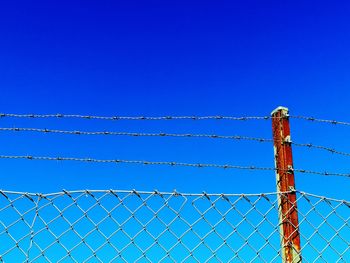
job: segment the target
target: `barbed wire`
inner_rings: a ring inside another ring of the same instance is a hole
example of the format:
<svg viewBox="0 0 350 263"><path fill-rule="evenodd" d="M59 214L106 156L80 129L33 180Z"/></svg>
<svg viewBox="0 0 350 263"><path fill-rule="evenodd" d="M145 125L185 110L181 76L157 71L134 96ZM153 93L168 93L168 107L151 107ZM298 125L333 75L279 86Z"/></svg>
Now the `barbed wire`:
<svg viewBox="0 0 350 263"><path fill-rule="evenodd" d="M272 118L269 116L244 116L240 117L226 116L171 116L153 116L155 117L147 116L103 116L89 115L67 114L16 114L0 113L0 117L26 118L70 118L89 119L112 120L211 120L209 119L218 120L236 120L240 121L251 120L268 120Z"/></svg>
<svg viewBox="0 0 350 263"><path fill-rule="evenodd" d="M265 116L243 116L239 117L231 116L216 115L202 116L164 116L103 116L91 115L69 114L63 114L59 113L55 114L20 114L4 113L0 113L0 117L25 118L76 118L83 119L116 120L234 120L238 121L255 120L269 120L277 117ZM335 120L323 119L308 116L296 115L290 115L289 118L300 119L313 122L327 123L337 125L343 125L350 126L350 122L340 121Z"/></svg>
<svg viewBox="0 0 350 263"><path fill-rule="evenodd" d="M36 160L59 161L76 161L80 162L103 163L116 163L133 164L152 165L156 165L179 166L189 167L208 168L212 168L233 169L256 170L268 170L272 171L276 169L273 168L249 166L227 165L214 164L194 163L170 162L164 161L156 161L134 160L112 159L81 158L71 157L59 157L37 156L22 156L12 155L14 156L6 155L0 155L0 159L21 159Z"/></svg>
<svg viewBox="0 0 350 263"><path fill-rule="evenodd" d="M184 134L164 133L146 133L126 132L104 131L92 131L70 130L47 129L35 128L20 128L14 127L8 128L4 127L0 127L0 131L7 131L30 132L53 133L75 135L103 135L120 136L143 137L171 137L194 138L204 138L221 139L242 140L273 143L273 139L235 135L227 135L205 134L196 134L188 133ZM333 148L328 147L314 144L310 143L306 143L288 142L294 145L300 147L312 148L326 151L335 154L347 156L350 156L350 153L340 151Z"/></svg>
<svg viewBox="0 0 350 263"><path fill-rule="evenodd" d="M337 150L333 148L328 147L319 145L315 145L311 143L299 143L291 142L291 144L300 147L304 147L317 149L326 151L331 153L334 154L346 156L350 156L350 153L345 152Z"/></svg>
<svg viewBox="0 0 350 263"><path fill-rule="evenodd" d="M8 128L0 127L0 131L14 131L33 132L50 133L54 133L76 135L109 135L120 136L143 137L174 137L197 138L204 138L223 139L242 140L246 140L262 142L271 142L274 140L270 139L253 137L246 136L232 135L226 135L204 134L195 134L189 133L183 134L165 133L159 132L161 133L146 133L126 132L104 131L91 131L69 130L46 129L36 128L18 128L14 127Z"/></svg>
<svg viewBox="0 0 350 263"><path fill-rule="evenodd" d="M306 120L307 121L314 122L327 123L335 125L341 125L350 126L350 122L339 121L335 120L321 119L312 117L304 116L295 116L291 115L290 118Z"/></svg>
<svg viewBox="0 0 350 263"><path fill-rule="evenodd" d="M323 172L301 169L291 169L283 171L272 167L243 166L227 164L219 164L197 163L188 163L169 161L156 161L134 160L112 159L79 158L77 157L51 157L47 156L17 155L0 155L0 159L21 159L34 160L57 161L75 161L79 162L102 163L129 164L154 165L162 165L176 167L174 166L183 167L210 168L229 169L252 170L269 171L292 172L297 172L301 173L328 176L333 176L350 177L350 174L340 173L326 172L328 171Z"/></svg>

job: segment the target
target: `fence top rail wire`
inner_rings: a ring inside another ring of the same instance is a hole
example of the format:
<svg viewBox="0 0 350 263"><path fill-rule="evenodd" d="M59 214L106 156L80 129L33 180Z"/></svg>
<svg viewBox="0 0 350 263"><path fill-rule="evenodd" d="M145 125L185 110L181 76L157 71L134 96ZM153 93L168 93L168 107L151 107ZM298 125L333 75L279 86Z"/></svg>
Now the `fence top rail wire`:
<svg viewBox="0 0 350 263"><path fill-rule="evenodd" d="M239 121L254 120L269 120L275 118L270 116L243 116L239 117L231 116L216 115L200 116L141 116L101 116L91 115L69 114L63 114L59 113L55 114L20 114L4 113L0 113L0 117L25 118L76 118L85 119L116 120L211 120L235 120ZM308 116L295 115L291 115L288 117L296 119L300 119L312 122L329 123L329 124L350 126L350 122L317 118Z"/></svg>
<svg viewBox="0 0 350 263"><path fill-rule="evenodd" d="M0 195L6 196L9 195L17 195L30 196L32 197L37 196L42 198L62 195L75 194L85 194L90 195L96 193L126 194L145 195L161 195L159 196L166 195L183 196L214 197L218 197L222 196L226 197L255 196L269 196L273 195L282 194L280 195L294 193L300 191L295 191L275 192L253 193L208 193L204 192L200 193L193 193L179 192L176 190L170 191L172 192L166 191L160 191L156 190L150 191L139 191L134 189L132 190L125 190L111 189L107 190L101 189L96 189L74 190L67 190L63 189L62 191L49 193L30 192L26 192L5 190L0 189Z"/></svg>
<svg viewBox="0 0 350 263"><path fill-rule="evenodd" d="M273 142L273 139L236 135L228 135L206 134L195 134L187 133L183 134L173 133L145 133L129 132L107 131L92 131L70 130L66 130L35 128L4 127L0 127L0 131L28 132L53 133L59 134L78 135L95 135L118 136L145 137L171 137L194 138L201 138L222 139L226 139L242 141L243 140L261 142L266 142L270 143ZM289 141L290 144L300 147L308 148L312 148L329 152L329 153L347 156L350 156L350 153L340 151L330 147L319 145L315 145L311 143L300 143Z"/></svg>
<svg viewBox="0 0 350 263"><path fill-rule="evenodd" d="M193 193L179 192L176 190L170 191L160 191L156 190L150 191L126 190L111 189L107 190L101 189L95 189L73 190L64 190L57 192L46 193L32 192L26 192L18 191L4 190L0 189L0 195L6 197L9 195L21 195L27 197L38 197L42 198L58 196L67 195L80 194L84 194L91 195L95 193L106 194L125 194L146 195L173 196L194 197L245 197L265 197L275 195L284 195L293 193L297 193L301 195L305 195L319 199L331 201L338 202L346 204L350 207L350 200L332 198L306 192L305 191L295 190L280 192L274 192L252 193L208 193L204 192L200 193Z"/></svg>
<svg viewBox="0 0 350 263"><path fill-rule="evenodd" d="M72 161L94 163L104 163L127 164L150 165L157 165L162 166L162 165L174 167L184 167L207 168L230 169L234 169L258 171L283 171L272 167L243 166L227 164L197 163L190 163L162 161L156 161L134 160L112 159L102 159L88 158L66 157L37 156L27 155L0 155L0 159L22 159L31 160L54 161ZM325 171L325 172L316 171L301 169L292 169L290 170L286 170L283 172L290 172L292 171L307 174L312 174L326 176L331 176L350 177L350 174L329 172Z"/></svg>
<svg viewBox="0 0 350 263"><path fill-rule="evenodd" d="M59 192L46 193L32 192L27 192L4 190L0 190L0 195L1 195L8 199L10 195L20 195L26 197L35 203L35 200L31 197L46 198L54 198L58 196L80 194L92 195L95 194L112 194L117 196L119 194L133 194L137 196L144 195L172 196L193 197L204 197L208 198L213 197L221 197L225 198L234 197L262 197L267 198L268 196L279 195L285 195L295 193L299 194L303 196L308 196L316 198L333 202L338 202L344 204L350 208L350 200L341 199L333 198L315 194L310 193L303 191L298 190L294 190L282 192L275 192L253 193L208 193L204 192L200 193L184 193L173 190L172 192L166 191L160 191L156 190L152 191L138 191L134 189L132 190L121 190L111 189L107 190L97 189L73 190L63 190Z"/></svg>

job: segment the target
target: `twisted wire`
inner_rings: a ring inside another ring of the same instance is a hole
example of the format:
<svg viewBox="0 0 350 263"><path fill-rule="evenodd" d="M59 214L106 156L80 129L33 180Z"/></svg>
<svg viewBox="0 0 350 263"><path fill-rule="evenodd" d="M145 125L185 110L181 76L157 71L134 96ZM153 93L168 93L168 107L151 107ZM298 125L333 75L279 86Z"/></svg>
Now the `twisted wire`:
<svg viewBox="0 0 350 263"><path fill-rule="evenodd" d="M102 163L112 163L131 164L154 165L160 165L185 167L208 168L230 169L251 170L271 171L294 172L327 176L333 176L350 177L350 174L329 172L326 171L324 172L315 171L303 169L294 169L282 171L275 168L269 167L244 166L225 164L223 165L219 164L197 163L184 163L180 162L158 161L132 160L114 159L102 159L88 158L66 157L58 157L22 155L0 155L0 159L21 159L34 160L57 161L75 161L79 162Z"/></svg>
<svg viewBox="0 0 350 263"><path fill-rule="evenodd" d="M227 135L205 134L193 134L189 133L185 134L163 133L147 133L125 132L103 131L91 131L69 130L46 129L36 128L20 128L14 127L8 128L4 127L0 127L0 131L36 132L45 133L70 134L68 135L102 135L121 136L144 137L165 137L200 138L225 139L238 140L244 140L262 142L266 142L270 143L274 140L267 138L251 137L247 136L233 135ZM288 142L295 146L308 148L312 148L329 152L333 154L343 155L346 156L350 156L350 153L340 151L333 148L328 147L314 144L310 143L306 143Z"/></svg>
<svg viewBox="0 0 350 263"><path fill-rule="evenodd" d="M334 154L346 156L350 156L350 153L345 152L337 150L333 148L328 147L319 145L315 145L311 143L299 143L291 142L291 144L300 147L304 147L317 149L326 151L331 153Z"/></svg>
<svg viewBox="0 0 350 263"><path fill-rule="evenodd" d="M16 114L0 113L0 117L26 118L69 118L88 119L111 120L211 120L209 119L218 120L237 120L241 121L252 120L268 120L272 118L269 116L245 116L241 117L225 116L153 116L155 117L147 116L100 116L90 115L68 114Z"/></svg>
<svg viewBox="0 0 350 263"><path fill-rule="evenodd" d="M264 170L271 171L275 170L274 168L262 167L249 166L227 165L215 164L193 163L172 162L162 161L154 161L134 160L112 159L103 159L87 158L65 157L58 157L38 156L34 156L28 155L30 156L8 155L0 155L0 159L21 159L36 160L59 161L76 161L80 162L103 163L119 163L132 164L153 165L157 165L178 166L191 167L206 168L210 168L233 169L256 170Z"/></svg>
<svg viewBox="0 0 350 263"><path fill-rule="evenodd" d="M198 196L200 197L211 196L215 197L226 196L226 197L257 196L282 195L292 193L298 193L302 195L306 195L317 198L322 200L326 200L338 202L343 203L350 203L350 199L348 202L347 200L328 197L311 193L297 189L283 192L279 191L258 193L208 193L204 192L200 193L182 192L178 192L177 190L169 191L159 191L156 189L152 191L129 190L113 189L105 190L107 189L95 189L67 190L63 189L62 191L56 192L43 193L35 192L27 192L7 190L0 189L0 194L5 196L10 195L22 195L25 197L33 197L37 196L42 198L56 196L71 194L88 193L86 194L99 193L122 193L127 194L150 195L157 195L162 196L166 195L185 196Z"/></svg>
<svg viewBox="0 0 350 263"><path fill-rule="evenodd" d="M189 133L185 134L163 133L147 133L125 132L103 131L91 131L69 130L46 129L36 128L8 128L0 127L0 131L16 131L49 133L54 133L76 135L108 135L121 136L144 137L174 137L197 138L229 139L236 140L248 140L262 142L273 142L273 140L271 139L252 137L247 136L231 135L226 135L204 134L193 134Z"/></svg>
<svg viewBox="0 0 350 263"><path fill-rule="evenodd" d="M109 189L108 190L102 189L67 190L63 189L62 191L56 192L45 193L29 192L13 191L0 189L0 195L9 195L13 194L18 195L22 195L26 197L33 197L37 196L42 198L62 195L73 194L85 193L89 194L96 193L117 193L145 195L157 195L162 196L166 195L185 196L197 196L201 197L210 196L217 197L224 196L228 197L253 196L251 197L258 196L263 196L276 195L281 194L281 195L290 193L299 192L299 191L295 190L285 191L286 192L279 191L281 192L273 191L275 192L253 193L208 193L204 192L200 193L182 192L178 192L177 190L169 191L160 191L156 190L150 191L131 190ZM300 192L304 194L306 192Z"/></svg>
<svg viewBox="0 0 350 263"><path fill-rule="evenodd" d="M239 117L229 116L216 115L202 116L143 116L101 116L91 115L69 114L63 114L59 113L55 114L20 114L4 113L0 113L0 117L25 118L73 118L84 119L111 120L235 120L239 121L254 120L269 120L276 117L266 116L243 116ZM341 121L324 119L316 118L307 116L297 115L290 115L289 118L300 119L314 122L327 123L337 125L341 125L350 126L350 122Z"/></svg>
<svg viewBox="0 0 350 263"><path fill-rule="evenodd" d="M312 117L304 116L295 116L291 115L293 116L289 116L290 118L306 120L307 121L313 122L326 123L336 125L341 125L350 126L350 122L339 121L335 120L321 119Z"/></svg>

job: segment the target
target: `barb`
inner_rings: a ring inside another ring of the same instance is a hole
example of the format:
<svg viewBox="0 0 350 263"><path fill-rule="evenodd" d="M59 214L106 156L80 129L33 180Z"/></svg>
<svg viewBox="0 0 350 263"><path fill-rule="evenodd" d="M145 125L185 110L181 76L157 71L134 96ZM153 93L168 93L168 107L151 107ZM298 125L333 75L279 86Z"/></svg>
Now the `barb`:
<svg viewBox="0 0 350 263"><path fill-rule="evenodd" d="M157 116L153 117L141 116L102 116L86 115L64 114L14 114L0 113L0 117L24 118L69 118L88 119L111 120L170 120L211 120L209 119L218 120L236 120L240 121L253 120L268 120L272 118L269 116L245 116L241 117L225 116Z"/></svg>
<svg viewBox="0 0 350 263"><path fill-rule="evenodd" d="M38 128L20 128L14 127L8 128L4 127L0 127L0 131L28 132L51 133L61 134L78 135L96 135L119 136L144 137L169 137L192 138L204 138L219 139L240 140L255 141L265 143L270 143L274 140L267 138L251 137L247 136L233 135L227 135L205 134L193 134L189 133L185 134L163 133L146 133L126 132L104 131L92 131L70 130L44 129ZM312 148L322 150L335 154L347 156L350 156L350 153L339 151L333 148L317 145L310 143L304 143L288 142L294 145L299 147Z"/></svg>
<svg viewBox="0 0 350 263"><path fill-rule="evenodd" d="M320 119L312 117L302 116L290 116L290 118L306 120L312 122L328 123L330 124L337 125L341 125L350 126L350 122L347 122L334 120Z"/></svg>
<svg viewBox="0 0 350 263"><path fill-rule="evenodd" d="M130 164L153 165L162 165L176 167L185 167L208 168L231 169L249 170L272 171L276 171L276 168L268 167L244 166L235 165L227 164L222 165L220 164L196 163L168 162L170 161L156 161L134 160L112 159L79 158L75 157L60 157L38 156L30 156L4 155L0 155L0 159L21 159L34 160L57 161L75 161L79 162L102 163ZM328 171L323 172L301 169L294 169L294 172L327 176L333 176L350 177L350 174L338 173L326 172Z"/></svg>

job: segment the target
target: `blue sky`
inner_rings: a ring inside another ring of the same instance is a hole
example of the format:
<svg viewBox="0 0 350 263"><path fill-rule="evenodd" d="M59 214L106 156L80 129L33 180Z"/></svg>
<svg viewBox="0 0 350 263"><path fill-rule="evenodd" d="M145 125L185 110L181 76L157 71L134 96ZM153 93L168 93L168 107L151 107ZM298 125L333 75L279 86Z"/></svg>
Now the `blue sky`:
<svg viewBox="0 0 350 263"><path fill-rule="evenodd" d="M37 1L33 2L12 1L2 4L0 15L0 84L1 90L0 99L1 111L8 113L50 113L145 116L178 115L199 115L264 116L280 105L289 107L292 115L308 115L348 121L350 38L348 33L350 4L346 1L331 3L327 1L267 1L220 1L106 1L102 3L91 1ZM1 188L8 190L50 192L64 189L127 189L202 192L262 192L275 190L275 178L272 172L250 172L230 170L114 165L1 160ZM2 132L1 137L1 154L69 156L164 161L195 162L264 166L273 167L273 147L269 144L204 139L97 137ZM1 127L34 127L68 129L189 133L206 133L271 137L271 124L267 121L238 122L222 121L121 122L61 120L29 120L1 119ZM347 140L349 128L292 120L292 136L296 142L312 142L350 152ZM349 172L348 157L341 157L318 151L299 148L294 150L295 167L322 171ZM349 199L344 189L349 189L349 178L331 178L312 175L296 174L297 189Z"/></svg>

